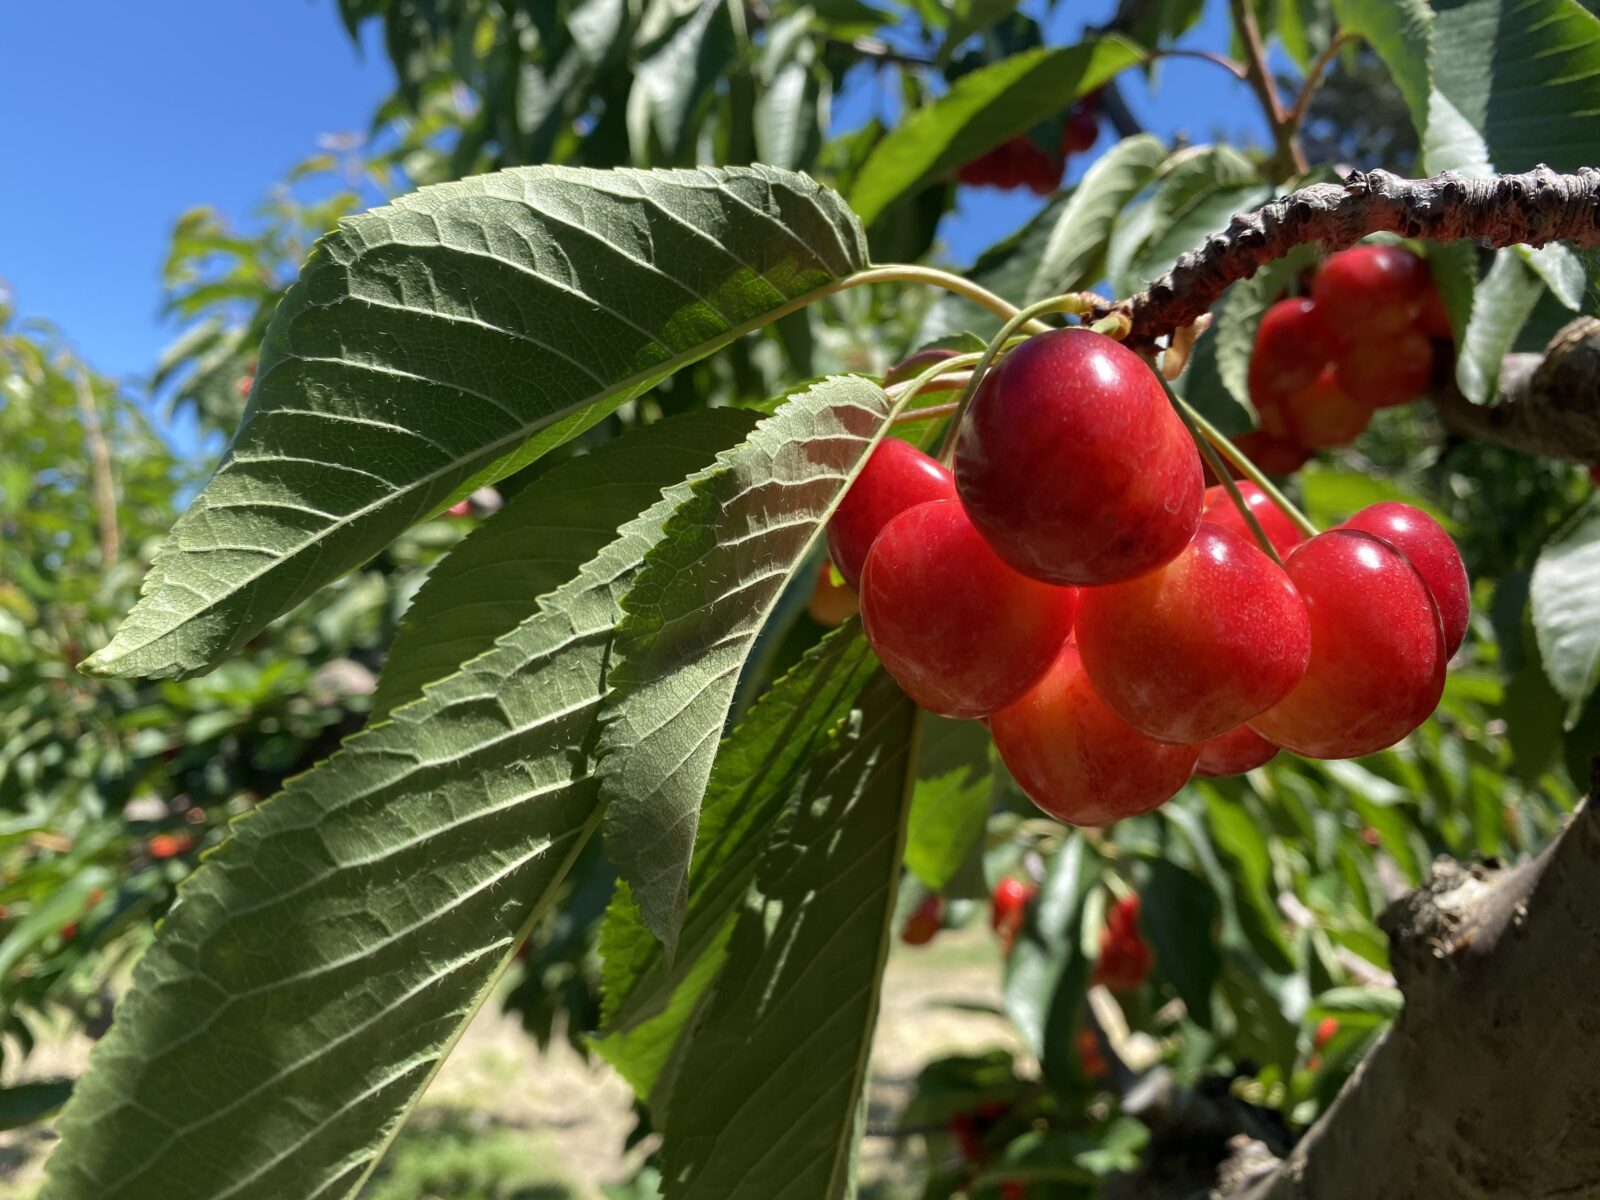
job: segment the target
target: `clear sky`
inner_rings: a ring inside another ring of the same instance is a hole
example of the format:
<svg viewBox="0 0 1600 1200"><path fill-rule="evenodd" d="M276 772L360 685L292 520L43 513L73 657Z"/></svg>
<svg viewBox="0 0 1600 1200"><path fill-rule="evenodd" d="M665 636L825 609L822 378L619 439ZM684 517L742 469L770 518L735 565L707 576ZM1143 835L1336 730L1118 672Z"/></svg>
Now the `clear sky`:
<svg viewBox="0 0 1600 1200"><path fill-rule="evenodd" d="M244 216L286 169L315 150L319 135L363 129L393 84L387 59L373 39L362 53L346 37L332 0L140 0L136 3L97 0L79 5L0 2L0 278L9 283L18 312L57 323L87 360L104 373L135 379L146 375L175 330L159 318L159 271L172 223L189 206L211 204L234 216ZM1153 89L1129 72L1125 89L1135 113L1157 134L1262 139L1264 126L1245 87L1210 63L1179 59L1161 64ZM960 261L1023 221L1040 203L1032 196L982 189L966 193L945 232L950 252ZM1050 41L1071 41L1082 28L1105 20L1115 0L1056 0ZM1226 4L1216 0L1188 43L1226 49ZM837 117L847 123L872 106L871 94L841 98ZM1026 0L1028 11L1044 12L1044 0ZM1068 177L1076 177L1088 160L1078 159Z"/></svg>

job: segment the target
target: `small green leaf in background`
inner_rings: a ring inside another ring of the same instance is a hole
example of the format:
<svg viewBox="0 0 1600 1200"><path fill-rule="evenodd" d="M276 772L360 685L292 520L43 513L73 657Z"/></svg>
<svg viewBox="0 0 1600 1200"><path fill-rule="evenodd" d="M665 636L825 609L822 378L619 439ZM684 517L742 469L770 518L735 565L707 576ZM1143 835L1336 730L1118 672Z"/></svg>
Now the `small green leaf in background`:
<svg viewBox="0 0 1600 1200"><path fill-rule="evenodd" d="M1307 1014L1308 1020L1318 1020L1330 1016L1337 1018L1343 1024L1377 1026L1391 1021L1398 1017L1403 1006L1403 998L1398 988L1377 986L1333 988L1316 996Z"/></svg>
<svg viewBox="0 0 1600 1200"><path fill-rule="evenodd" d="M652 132L668 162L681 161L689 147L695 110L716 84L732 52L734 33L726 0L701 0L669 35L652 48L633 70L633 85L627 100L627 120L637 162L642 165L651 157L647 154Z"/></svg>
<svg viewBox="0 0 1600 1200"><path fill-rule="evenodd" d="M1592 497L1544 547L1534 568L1531 585L1532 617L1539 650L1550 682L1567 702L1567 724L1570 729L1595 686L1600 669L1600 620L1596 616L1596 598L1600 596L1600 500Z"/></svg>
<svg viewBox="0 0 1600 1200"><path fill-rule="evenodd" d="M690 1040L674 1097L663 1117L663 1194L670 1200L792 1195L839 1200L855 1195L855 1146L864 1126L867 1065L889 946L906 813L909 807L917 710L887 675L880 672L861 694L859 710L821 754L825 772L816 791L787 815L783 831L770 843L729 941L726 962Z"/></svg>
<svg viewBox="0 0 1600 1200"><path fill-rule="evenodd" d="M47 1079L20 1083L0 1088L0 1131L17 1129L36 1124L53 1116L65 1105L73 1090L74 1081L70 1079Z"/></svg>
<svg viewBox="0 0 1600 1200"><path fill-rule="evenodd" d="M1272 196L1270 187L1259 182L1259 172L1250 160L1229 146L1197 147L1186 155L1175 155L1156 185L1150 203L1152 211L1149 236L1132 257L1122 278L1115 281L1119 294L1129 294L1166 272L1181 255L1202 244L1206 238L1226 227L1235 214L1252 209Z"/></svg>
<svg viewBox="0 0 1600 1200"><path fill-rule="evenodd" d="M672 952L683 920L699 810L740 672L773 606L792 577L803 568L827 518L886 427L890 404L879 384L856 375L825 379L790 399L692 487L623 603L627 616L619 627L598 756L609 854L630 887L647 926Z"/></svg>
<svg viewBox="0 0 1600 1200"><path fill-rule="evenodd" d="M1097 875L1085 839L1073 835L1052 861L1036 902L1028 907L1025 925L1006 962L1003 997L1005 1009L1028 1051L1040 1060L1046 1078L1062 1088L1079 1082L1080 1070L1073 1035L1078 1027L1091 968L1082 948L1085 930L1085 901Z"/></svg>
<svg viewBox="0 0 1600 1200"><path fill-rule="evenodd" d="M185 675L213 665L323 584L371 557L412 524L475 488L523 467L681 368L782 314L865 264L861 227L837 196L805 177L761 167L673 172L519 168L425 189L347 221L322 240L272 318L247 414L221 466L165 540L134 610L87 667L111 675Z"/></svg>
<svg viewBox="0 0 1600 1200"><path fill-rule="evenodd" d="M1163 860L1152 860L1149 877L1140 894L1140 926L1153 947L1156 969L1173 984L1193 1021L1204 1029L1212 1028L1212 991L1222 967L1214 927L1219 911L1218 901L1208 886L1184 870Z"/></svg>
<svg viewBox="0 0 1600 1200"><path fill-rule="evenodd" d="M1333 15L1340 29L1362 37L1382 59L1404 98L1419 136L1427 129L1430 92L1432 88L1431 63L1433 55L1432 34L1433 15L1426 0L1332 0Z"/></svg>
<svg viewBox="0 0 1600 1200"><path fill-rule="evenodd" d="M1532 312L1543 290L1543 284L1515 249L1503 249L1496 252L1490 269L1474 293L1472 313L1456 363L1456 381L1463 394L1474 403L1485 404L1495 399L1502 357L1512 349L1518 334Z"/></svg>
<svg viewBox="0 0 1600 1200"><path fill-rule="evenodd" d="M1011 137L1024 133L1045 115L1056 113L1140 59L1138 48L1120 38L1110 37L1065 48L1027 51L963 75L942 98L912 113L876 146L855 181L848 200L864 224L870 224L890 206Z"/></svg>
<svg viewBox="0 0 1600 1200"><path fill-rule="evenodd" d="M983 724L928 715L925 719L906 845L905 864L927 889L956 898L980 898L975 895L957 897L947 889L976 850L980 853L992 798L995 768L990 754L991 740ZM981 866L976 874L980 895L983 883Z"/></svg>
<svg viewBox="0 0 1600 1200"><path fill-rule="evenodd" d="M737 443L756 424L757 414L746 410L722 409L689 413L630 432L542 475L460 542L432 572L417 593L392 644L373 698L371 720L375 722L484 650L536 611L538 599L564 582L616 536L617 527L649 507L663 489L708 466L715 455Z"/></svg>

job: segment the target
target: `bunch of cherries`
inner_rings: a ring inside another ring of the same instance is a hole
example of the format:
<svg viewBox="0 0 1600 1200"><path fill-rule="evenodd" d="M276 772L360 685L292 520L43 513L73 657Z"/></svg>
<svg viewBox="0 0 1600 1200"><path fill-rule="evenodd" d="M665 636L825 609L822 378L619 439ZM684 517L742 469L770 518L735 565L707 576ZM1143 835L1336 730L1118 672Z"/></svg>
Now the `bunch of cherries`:
<svg viewBox="0 0 1600 1200"><path fill-rule="evenodd" d="M1050 153L1029 135L1014 137L961 167L956 175L961 182L973 186L992 186L1004 189L1026 187L1040 195L1050 195L1058 188L1068 156L1090 150L1098 137L1097 97L1092 94L1072 105L1062 124L1056 153Z"/></svg>
<svg viewBox="0 0 1600 1200"><path fill-rule="evenodd" d="M1366 244L1329 256L1313 280L1309 297L1283 299L1269 308L1258 327L1249 372L1250 397L1259 417L1260 431L1240 440L1240 447L1262 468L1274 474L1290 474L1316 451L1348 443L1364 431L1377 409L1402 405L1427 392L1433 378L1437 343L1451 339L1449 319L1424 260L1401 246Z"/></svg>
<svg viewBox="0 0 1600 1200"><path fill-rule="evenodd" d="M1099 939L1099 951L1091 982L1103 985L1116 992L1131 992L1140 987L1149 975L1153 961L1153 952L1140 933L1138 921L1140 905L1138 894L1132 894L1118 900L1109 911Z"/></svg>
<svg viewBox="0 0 1600 1200"><path fill-rule="evenodd" d="M1120 343L1088 329L1056 329L1017 345L984 376L959 427L952 471L902 440L880 442L827 528L831 561L859 595L865 633L886 669L918 704L938 714L985 721L1010 772L1039 807L1064 823L1099 825L1151 810L1177 793L1196 770L1217 776L1250 770L1283 748L1312 758L1366 755L1397 743L1431 714L1442 695L1447 662L1464 637L1469 613L1468 580L1449 535L1425 513L1400 503L1373 505L1337 528L1309 537L1260 491L1240 488L1274 552L1267 553L1221 487L1205 491L1197 446L1149 366Z"/></svg>

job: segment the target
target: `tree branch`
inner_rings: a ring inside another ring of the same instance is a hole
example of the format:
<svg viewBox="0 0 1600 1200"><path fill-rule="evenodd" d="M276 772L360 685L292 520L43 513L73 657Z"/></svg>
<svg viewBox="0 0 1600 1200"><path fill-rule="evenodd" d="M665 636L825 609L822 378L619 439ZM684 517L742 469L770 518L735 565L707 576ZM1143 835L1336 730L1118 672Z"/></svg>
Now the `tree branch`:
<svg viewBox="0 0 1600 1200"><path fill-rule="evenodd" d="M1265 46L1256 21L1253 0L1232 0L1234 24L1246 51L1245 78L1259 98L1276 144L1276 161L1282 178L1307 173L1308 165L1298 140L1296 127L1291 124L1279 97L1268 63Z"/></svg>
<svg viewBox="0 0 1600 1200"><path fill-rule="evenodd" d="M93 499L98 521L102 571L109 571L118 563L120 556L120 539L114 478L110 452L104 433L91 383L86 370L78 369L76 387L80 415L88 448L93 484Z"/></svg>
<svg viewBox="0 0 1600 1200"><path fill-rule="evenodd" d="M1586 167L1569 176L1542 166L1523 174L1469 178L1452 172L1411 181L1380 170L1352 173L1343 184L1317 184L1291 193L1238 216L1202 246L1182 256L1167 274L1127 301L1097 305L1094 319L1121 310L1133 319L1128 344L1139 347L1188 324L1209 310L1227 287L1302 244L1317 243L1332 251L1346 247L1379 230L1440 241L1475 240L1498 247L1566 240L1585 246L1600 245L1600 170Z"/></svg>
<svg viewBox="0 0 1600 1200"><path fill-rule="evenodd" d="M1535 860L1516 867L1465 867L1442 857L1425 885L1391 908L1382 922L1391 939L1393 967L1406 1001L1400 1018L1347 1082L1334 1105L1286 1159L1212 1193L1244 1200L1333 1200L1356 1196L1412 1200L1525 1200L1600 1196L1600 989L1593 986L1600 957L1600 808L1591 796L1560 837Z"/></svg>

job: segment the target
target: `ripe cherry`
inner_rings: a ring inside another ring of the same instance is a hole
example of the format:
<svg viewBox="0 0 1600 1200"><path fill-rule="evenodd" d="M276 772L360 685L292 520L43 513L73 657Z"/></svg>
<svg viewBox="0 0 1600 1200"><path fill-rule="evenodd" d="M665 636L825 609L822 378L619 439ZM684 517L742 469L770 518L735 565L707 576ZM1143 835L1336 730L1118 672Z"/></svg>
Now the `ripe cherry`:
<svg viewBox="0 0 1600 1200"><path fill-rule="evenodd" d="M1069 642L1044 677L1022 698L991 716L990 729L1003 761L1024 791L1046 813L1069 824L1100 825L1148 811L1175 795L1189 779L1198 756L1198 747L1163 744L1141 734L1110 709L1095 692L1082 666L1079 649Z"/></svg>
<svg viewBox="0 0 1600 1200"><path fill-rule="evenodd" d="M148 851L152 858L159 860L169 859L188 852L193 847L193 837L187 833L172 834L168 833L158 833L151 836L147 845Z"/></svg>
<svg viewBox="0 0 1600 1200"><path fill-rule="evenodd" d="M1422 578L1405 556L1389 542L1355 529L1333 529L1310 539L1290 556L1285 570L1306 603L1311 625L1311 657L1305 676L1284 700L1250 722L1257 732L1276 744L1309 758L1347 758L1372 753L1396 743L1429 716L1443 693L1447 658L1439 613Z"/></svg>
<svg viewBox="0 0 1600 1200"><path fill-rule="evenodd" d="M947 468L901 439L887 438L875 448L828 523L827 539L830 556L846 583L859 591L862 569L873 542L888 521L909 508L928 501L956 498L954 479Z"/></svg>
<svg viewBox="0 0 1600 1200"><path fill-rule="evenodd" d="M1339 1033L1340 1023L1336 1018L1330 1016L1322 1019L1316 1028L1313 1039L1313 1047L1318 1051L1325 1049L1328 1044Z"/></svg>
<svg viewBox="0 0 1600 1200"><path fill-rule="evenodd" d="M1398 246L1366 244L1330 256L1323 264L1312 285L1312 298L1327 325L1344 339L1376 339L1403 332L1417 320L1434 286L1425 261L1410 251Z"/></svg>
<svg viewBox="0 0 1600 1200"><path fill-rule="evenodd" d="M1006 877L994 889L991 898L991 927L999 934L1008 950L1024 924L1027 907L1037 893L1037 886L1012 877Z"/></svg>
<svg viewBox="0 0 1600 1200"><path fill-rule="evenodd" d="M960 429L955 465L958 491L975 525L1006 562L1032 577L1059 584L1100 585L1131 578L1168 562L1188 543L1199 521L1202 492L1200 457L1149 366L1111 338L1086 330L1056 330L1033 337L1015 349L984 377Z"/></svg>
<svg viewBox="0 0 1600 1200"><path fill-rule="evenodd" d="M1263 765L1277 755L1279 748L1262 737L1247 725L1242 725L1235 729L1212 738L1202 744L1196 770L1197 774L1210 777L1238 776Z"/></svg>
<svg viewBox="0 0 1600 1200"><path fill-rule="evenodd" d="M922 900L902 928L901 939L907 945L926 945L941 930L943 922L944 903L941 896L930 894Z"/></svg>
<svg viewBox="0 0 1600 1200"><path fill-rule="evenodd" d="M1437 340L1452 340L1454 333L1449 314L1437 286L1432 286L1417 316L1417 327L1425 336Z"/></svg>
<svg viewBox="0 0 1600 1200"><path fill-rule="evenodd" d="M1090 150L1098 139L1099 131L1099 121L1094 106L1081 102L1072 108L1063 126L1060 147L1063 155L1082 153Z"/></svg>
<svg viewBox="0 0 1600 1200"><path fill-rule="evenodd" d="M1280 557L1286 557L1297 546L1306 540L1306 535L1287 513L1253 482L1242 480L1236 484L1241 497ZM1254 543L1254 534L1234 503L1226 488L1220 484L1208 488L1204 495L1203 519L1239 533Z"/></svg>
<svg viewBox="0 0 1600 1200"><path fill-rule="evenodd" d="M1313 455L1314 451L1287 438L1258 431L1234 439L1234 445L1267 474L1277 476L1287 476L1300 469Z"/></svg>
<svg viewBox="0 0 1600 1200"><path fill-rule="evenodd" d="M919 705L945 716L984 717L1017 699L1040 678L1069 634L1077 602L1076 592L1027 578L1005 565L978 533L957 501L934 501L908 510L891 519L874 542L862 574L861 605L866 636L889 672Z"/></svg>
<svg viewBox="0 0 1600 1200"><path fill-rule="evenodd" d="M1191 543L1171 562L1134 580L1082 592L1075 635L1089 680L1103 701L1139 732L1163 742L1196 743L1228 732L1283 699L1303 676L1310 653L1310 629L1305 607L1285 571L1243 534L1203 521Z"/></svg>
<svg viewBox="0 0 1600 1200"><path fill-rule="evenodd" d="M1401 551L1421 576L1438 608L1443 628L1446 657L1453 655L1464 639L1470 616L1470 583L1458 549L1448 533L1428 514L1411 505L1390 501L1368 506L1341 524L1338 528L1360 530L1384 539Z"/></svg>
<svg viewBox="0 0 1600 1200"><path fill-rule="evenodd" d="M1432 382L1434 362L1433 344L1425 334L1414 328L1375 340L1356 342L1347 347L1335 361L1335 380L1340 390L1357 402L1373 409L1406 404L1427 392Z"/></svg>
<svg viewBox="0 0 1600 1200"><path fill-rule="evenodd" d="M1325 364L1333 359L1342 348L1342 341L1325 323L1310 299L1291 298L1274 303L1264 314L1257 330L1249 367L1249 387L1253 403L1262 404L1262 397L1279 398L1314 384Z"/></svg>
<svg viewBox="0 0 1600 1200"><path fill-rule="evenodd" d="M1299 390L1285 395L1274 402L1257 404L1263 430L1278 436L1286 437L1304 447L1329 448L1347 444L1361 434L1370 422L1373 409L1341 389L1332 366L1324 368L1313 383Z"/></svg>
<svg viewBox="0 0 1600 1200"><path fill-rule="evenodd" d="M1150 972L1153 955L1138 930L1139 899L1136 894L1118 900L1108 915L1106 924L1100 933L1099 953L1091 981L1119 992L1133 991L1142 984Z"/></svg>

